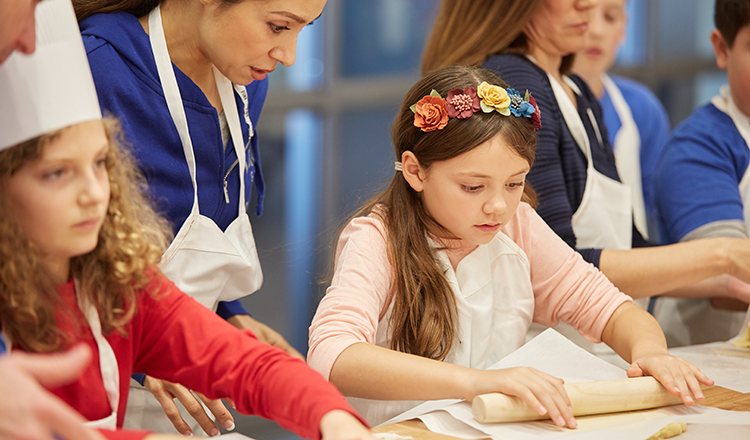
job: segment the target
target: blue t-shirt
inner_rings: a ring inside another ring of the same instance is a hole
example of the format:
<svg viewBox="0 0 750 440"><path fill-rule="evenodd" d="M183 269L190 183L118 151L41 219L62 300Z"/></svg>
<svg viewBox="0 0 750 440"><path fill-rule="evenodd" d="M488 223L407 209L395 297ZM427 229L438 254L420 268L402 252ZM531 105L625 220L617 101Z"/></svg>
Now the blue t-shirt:
<svg viewBox="0 0 750 440"><path fill-rule="evenodd" d="M697 109L681 124L672 133L657 164L655 179L655 200L659 215L660 234L664 243L675 243L697 228L715 222L731 220L744 221L743 204L738 186L750 163L750 149L729 116L710 103Z"/></svg>
<svg viewBox="0 0 750 440"><path fill-rule="evenodd" d="M609 75L622 94L625 101L630 108L639 133L641 143L639 156L640 160L643 197L650 229L656 222L656 208L654 200L653 178L657 163L670 132L670 125L667 113L663 105L650 89L638 82L631 79L614 75ZM600 100L603 117L607 129L610 144L614 146L614 139L622 124L609 95L606 91Z"/></svg>

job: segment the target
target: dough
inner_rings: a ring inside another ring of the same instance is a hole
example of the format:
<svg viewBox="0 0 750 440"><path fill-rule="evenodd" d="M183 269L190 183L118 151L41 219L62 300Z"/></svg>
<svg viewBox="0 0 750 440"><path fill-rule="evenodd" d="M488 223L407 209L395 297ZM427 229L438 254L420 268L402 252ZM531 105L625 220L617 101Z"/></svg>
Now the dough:
<svg viewBox="0 0 750 440"><path fill-rule="evenodd" d="M738 340L733 342L734 346L746 348L750 348L750 325L746 328L744 333L742 337Z"/></svg>
<svg viewBox="0 0 750 440"><path fill-rule="evenodd" d="M686 431L687 427L686 423L673 422L669 424L663 428L658 432L647 439L648 440L661 440L671 438L679 435Z"/></svg>

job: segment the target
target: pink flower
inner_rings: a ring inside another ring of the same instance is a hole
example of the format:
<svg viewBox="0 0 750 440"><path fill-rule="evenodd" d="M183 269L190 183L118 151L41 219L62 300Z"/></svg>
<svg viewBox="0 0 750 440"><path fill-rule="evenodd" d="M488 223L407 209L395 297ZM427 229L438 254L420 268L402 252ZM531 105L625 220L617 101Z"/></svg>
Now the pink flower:
<svg viewBox="0 0 750 440"><path fill-rule="evenodd" d="M438 129L442 129L447 125L448 117L446 102L443 98L429 95L421 99L414 107L415 116L414 121L414 125L423 131L428 132Z"/></svg>
<svg viewBox="0 0 750 440"><path fill-rule="evenodd" d="M535 110L533 114L531 116L531 120L533 124L534 128L534 129L538 131L541 127L540 109L539 108L535 100L531 94L529 94L529 103L533 106Z"/></svg>
<svg viewBox="0 0 750 440"><path fill-rule="evenodd" d="M454 89L449 92L446 99L448 116L452 118L466 119L472 116L473 114L481 109L479 96L478 98L476 88L472 87L468 87L462 90L460 89Z"/></svg>

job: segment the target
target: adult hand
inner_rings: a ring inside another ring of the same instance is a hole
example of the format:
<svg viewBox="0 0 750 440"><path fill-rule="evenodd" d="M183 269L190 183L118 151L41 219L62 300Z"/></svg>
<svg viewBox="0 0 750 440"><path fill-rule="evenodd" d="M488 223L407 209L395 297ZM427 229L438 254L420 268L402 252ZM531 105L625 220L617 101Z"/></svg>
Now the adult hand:
<svg viewBox="0 0 750 440"><path fill-rule="evenodd" d="M559 426L567 426L574 429L578 424L573 416L571 403L563 386L563 380L530 367L517 367L498 370L474 370L474 391L472 398L478 395L491 392L496 392L520 398L540 415L548 414L552 421Z"/></svg>
<svg viewBox="0 0 750 440"><path fill-rule="evenodd" d="M49 440L53 438L53 432L66 439L97 440L105 440L101 434L83 425L86 420L77 412L57 397L47 391L43 387L52 388L67 384L76 380L91 360L91 351L87 346L79 345L65 353L55 354L29 354L16 352L0 357L0 435L1 439Z"/></svg>
<svg viewBox="0 0 750 440"><path fill-rule="evenodd" d="M372 434L359 420L349 413L342 410L332 410L327 413L321 418L320 427L321 436L322 440L376 440Z"/></svg>
<svg viewBox="0 0 750 440"><path fill-rule="evenodd" d="M727 283L727 290L730 296L731 297L715 297L711 298L711 302L714 308L737 311L746 311L750 302L750 285L732 276L728 276Z"/></svg>
<svg viewBox="0 0 750 440"><path fill-rule="evenodd" d="M747 283L750 283L750 239L726 238L724 240L726 260L728 263L728 268L727 273Z"/></svg>
<svg viewBox="0 0 750 440"><path fill-rule="evenodd" d="M714 381L710 379L695 366L683 359L665 354L659 354L651 356L645 356L633 361L627 372L628 377L652 376L656 379L671 393L680 397L685 405L692 406L695 402L705 400L700 387L701 383L707 386L714 386Z"/></svg>
<svg viewBox="0 0 750 440"><path fill-rule="evenodd" d="M227 321L239 329L250 329L257 337L260 341L276 347L280 348L292 356L300 359L304 361L306 359L284 339L279 333L248 315L236 315L229 318Z"/></svg>
<svg viewBox="0 0 750 440"><path fill-rule="evenodd" d="M211 400L199 393L194 393L199 397L200 401L187 389L182 385L146 376L143 384L155 397L178 432L185 436L192 436L192 431L181 415L174 401L176 397L189 413L199 424L205 433L212 437L220 434L219 429L203 408L201 400L211 412L219 423L227 430L232 431L235 427L234 419L221 400Z"/></svg>

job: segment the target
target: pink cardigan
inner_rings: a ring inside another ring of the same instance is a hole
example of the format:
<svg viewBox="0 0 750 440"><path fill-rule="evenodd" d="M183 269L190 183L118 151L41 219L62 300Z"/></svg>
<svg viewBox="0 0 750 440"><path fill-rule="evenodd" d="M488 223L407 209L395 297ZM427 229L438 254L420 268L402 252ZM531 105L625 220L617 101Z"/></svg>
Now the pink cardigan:
<svg viewBox="0 0 750 440"><path fill-rule="evenodd" d="M361 342L374 344L380 321L387 311L394 293L392 286L392 268L386 253L386 234L381 221L373 216L355 218L343 230L337 246L333 280L319 306L310 328L309 364L327 378L337 357L350 345ZM592 342L600 342L603 329L616 308L631 298L618 290L603 274L560 239L527 203L521 203L511 221L503 228L503 232L525 252L530 262L531 280L535 301L533 321L548 326L554 326L561 320L571 325Z"/></svg>

